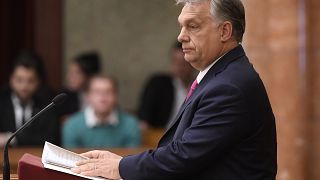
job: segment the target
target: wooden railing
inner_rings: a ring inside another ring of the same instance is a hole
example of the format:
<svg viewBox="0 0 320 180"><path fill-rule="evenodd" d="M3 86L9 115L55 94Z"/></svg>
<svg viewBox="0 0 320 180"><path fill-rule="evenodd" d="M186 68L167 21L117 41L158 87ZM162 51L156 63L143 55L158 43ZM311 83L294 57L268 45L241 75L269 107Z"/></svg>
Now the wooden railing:
<svg viewBox="0 0 320 180"><path fill-rule="evenodd" d="M10 179L11 180L18 180L18 175L16 174L11 174ZM0 180L3 180L3 177L1 173L0 176Z"/></svg>

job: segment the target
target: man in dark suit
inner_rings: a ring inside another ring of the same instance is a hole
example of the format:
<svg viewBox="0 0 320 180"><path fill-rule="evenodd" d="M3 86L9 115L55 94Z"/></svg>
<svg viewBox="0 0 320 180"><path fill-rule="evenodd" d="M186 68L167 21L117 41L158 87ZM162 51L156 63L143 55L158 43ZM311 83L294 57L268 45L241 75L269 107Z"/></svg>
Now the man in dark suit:
<svg viewBox="0 0 320 180"><path fill-rule="evenodd" d="M275 180L277 167L275 119L262 81L250 63L240 43L245 29L245 15L244 8L240 0L178 0L185 3L178 20L181 26L181 30L178 40L182 42L186 60L200 72L190 89L185 101L175 119L169 126L168 130L160 141L158 146L155 150L151 150L135 155L121 157L106 151L92 151L83 154L91 159L79 162L77 167L73 171L84 175L108 177L114 179L121 178L125 180L170 179L229 180Z"/></svg>
<svg viewBox="0 0 320 180"><path fill-rule="evenodd" d="M36 54L26 51L19 54L16 60L10 79L9 87L2 89L0 93L0 146L3 146L12 133L14 132L24 124L34 115L51 102L50 93L44 87L44 75L42 62ZM24 146L42 146L46 140L57 144L59 143L59 124L55 116L55 112L51 109L45 116L41 116L34 124L17 135L13 142L13 145Z"/></svg>
<svg viewBox="0 0 320 180"><path fill-rule="evenodd" d="M186 62L184 58L184 54L182 50L182 45L180 42L176 42L171 50L171 66L170 73L164 73L155 75L147 82L145 87L142 93L138 110L138 116L141 120L141 126L143 129L154 128L162 128L166 127L168 123L174 116L178 111L182 103L183 103L189 87L194 79L194 70L190 64Z"/></svg>

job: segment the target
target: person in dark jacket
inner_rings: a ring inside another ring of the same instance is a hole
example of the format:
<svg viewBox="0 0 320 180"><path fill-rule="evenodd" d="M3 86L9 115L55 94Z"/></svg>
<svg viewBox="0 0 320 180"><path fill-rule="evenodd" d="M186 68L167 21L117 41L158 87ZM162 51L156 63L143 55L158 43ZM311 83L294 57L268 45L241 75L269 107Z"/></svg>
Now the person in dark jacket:
<svg viewBox="0 0 320 180"><path fill-rule="evenodd" d="M0 93L0 146L4 145L6 141L12 134L15 131L28 121L30 118L51 102L52 94L45 86L45 73L42 61L38 55L30 51L22 51L17 57L11 74L9 86L3 88ZM12 142L12 145L23 146L42 146L46 140L59 145L59 122L58 122L55 110L51 110L42 116L30 126L20 133L17 136Z"/></svg>
<svg viewBox="0 0 320 180"><path fill-rule="evenodd" d="M59 92L67 93L68 97L64 103L59 108L59 116L63 119L67 118L71 115L85 108L87 104L84 96L86 87L89 80L93 75L98 74L101 70L101 62L100 57L98 53L93 51L94 52L86 52L79 55L74 58L71 63L68 67L66 79L66 87Z"/></svg>
<svg viewBox="0 0 320 180"><path fill-rule="evenodd" d="M176 42L172 48L170 52L171 58L171 66L170 73L157 74L151 77L149 81L146 84L144 88L140 98L140 102L138 110L138 115L141 120L141 124L143 129L154 128L165 128L170 120L172 120L174 116L177 112L179 108L184 101L188 91L189 86L190 86L195 76L195 70L190 64L186 62L184 58L184 54L182 50L182 45L180 42Z"/></svg>

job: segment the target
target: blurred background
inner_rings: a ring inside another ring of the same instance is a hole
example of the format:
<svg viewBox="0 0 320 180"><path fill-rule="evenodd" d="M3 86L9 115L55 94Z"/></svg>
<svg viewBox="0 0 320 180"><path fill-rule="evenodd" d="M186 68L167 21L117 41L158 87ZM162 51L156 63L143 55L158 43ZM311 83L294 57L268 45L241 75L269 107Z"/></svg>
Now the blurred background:
<svg viewBox="0 0 320 180"><path fill-rule="evenodd" d="M133 1L103 0L4 0L0 1L0 87L6 87L15 68L15 59L22 50L28 50L34 52L42 59L46 73L45 83L51 94L61 92L65 87L69 87L71 65L83 55L98 57L100 63L97 72L106 73L117 79L118 89L119 105L126 111L141 120L139 113L143 94L150 78L156 74L170 74L172 70L173 49L179 30L177 19L181 9L173 0L137 0ZM266 0L262 1L252 0L243 0L246 11L247 25L243 44L248 56L264 82L276 117L278 142L278 180L320 180L320 153L320 85L320 0ZM142 130L148 129L143 125L139 125Z"/></svg>

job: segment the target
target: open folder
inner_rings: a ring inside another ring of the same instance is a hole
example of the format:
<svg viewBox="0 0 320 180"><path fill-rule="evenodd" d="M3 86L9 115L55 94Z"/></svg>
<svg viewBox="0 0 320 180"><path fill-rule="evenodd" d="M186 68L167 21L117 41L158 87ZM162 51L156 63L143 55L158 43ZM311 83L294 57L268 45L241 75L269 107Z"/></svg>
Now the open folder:
<svg viewBox="0 0 320 180"><path fill-rule="evenodd" d="M76 166L76 162L88 159L88 158L62 148L48 142L45 142L41 160L45 168L65 173L85 178L95 180L105 180L105 178L84 176L79 174L73 173L70 169Z"/></svg>

